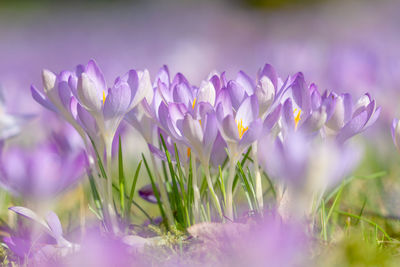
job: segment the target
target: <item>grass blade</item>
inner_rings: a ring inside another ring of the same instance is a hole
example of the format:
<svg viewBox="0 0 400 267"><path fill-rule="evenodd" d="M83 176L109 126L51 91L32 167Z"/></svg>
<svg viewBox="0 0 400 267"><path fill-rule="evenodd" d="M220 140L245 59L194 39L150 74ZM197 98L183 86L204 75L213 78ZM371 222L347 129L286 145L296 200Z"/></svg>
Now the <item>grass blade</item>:
<svg viewBox="0 0 400 267"><path fill-rule="evenodd" d="M141 160L138 165L135 172L131 187L130 192L126 209L126 214L127 218L129 218L130 210L133 199L134 194L136 187L137 180L140 172L141 166L143 161Z"/></svg>
<svg viewBox="0 0 400 267"><path fill-rule="evenodd" d="M152 187L155 197L156 197L158 206L159 206L160 212L167 229L169 229L168 221L165 214L160 198L157 187L156 187L153 176L151 172L147 162L144 156L144 154L142 154L142 158L144 163L151 182ZM162 186L161 184L160 186Z"/></svg>
<svg viewBox="0 0 400 267"><path fill-rule="evenodd" d="M122 144L121 146L121 138L119 135L119 141L118 158L118 162L119 180L119 184L120 202L121 212L121 216L123 219L126 213L125 208L125 193L125 177L123 167Z"/></svg>

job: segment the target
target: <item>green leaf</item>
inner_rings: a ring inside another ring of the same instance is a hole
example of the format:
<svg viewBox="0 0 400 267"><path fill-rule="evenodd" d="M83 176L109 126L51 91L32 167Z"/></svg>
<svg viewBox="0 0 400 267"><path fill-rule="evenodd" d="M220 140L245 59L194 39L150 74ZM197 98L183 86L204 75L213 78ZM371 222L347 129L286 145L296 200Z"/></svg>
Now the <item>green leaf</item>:
<svg viewBox="0 0 400 267"><path fill-rule="evenodd" d="M131 205L136 187L137 182L141 167L143 161L141 160L138 165L135 172L131 187L128 201L126 209L126 214L129 219L129 217Z"/></svg>
<svg viewBox="0 0 400 267"><path fill-rule="evenodd" d="M119 135L119 141L118 160L119 180L119 187L120 199L121 215L123 219L126 213L125 208L125 193L126 195L125 188L125 178L123 166L122 146L121 143L121 138Z"/></svg>
<svg viewBox="0 0 400 267"><path fill-rule="evenodd" d="M158 206L160 210L161 215L165 224L166 228L169 229L168 221L165 214L160 198L157 187L156 187L153 176L151 172L147 162L145 158L143 152L142 154L142 158L144 163L151 182L152 187L155 197L156 197ZM164 185L159 185L162 186Z"/></svg>

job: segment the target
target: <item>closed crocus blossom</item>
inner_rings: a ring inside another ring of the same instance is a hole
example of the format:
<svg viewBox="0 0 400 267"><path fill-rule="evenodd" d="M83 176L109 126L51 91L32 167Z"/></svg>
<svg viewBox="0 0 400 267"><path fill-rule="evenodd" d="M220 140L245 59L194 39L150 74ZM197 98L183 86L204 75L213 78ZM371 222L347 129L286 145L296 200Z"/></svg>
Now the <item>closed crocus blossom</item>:
<svg viewBox="0 0 400 267"><path fill-rule="evenodd" d="M56 74L46 69L42 71L42 76L43 90L44 94L33 85L31 87L31 92L33 99L46 108L60 115L75 128L82 137L84 136L84 132L75 119L76 115L76 108L77 102L75 96L73 96L69 87L68 82L71 78L71 75L76 81L76 78L72 72L67 71L63 71L58 74Z"/></svg>
<svg viewBox="0 0 400 267"><path fill-rule="evenodd" d="M398 151L400 151L400 125L399 120L395 118L392 122L391 131L392 138L395 146Z"/></svg>
<svg viewBox="0 0 400 267"><path fill-rule="evenodd" d="M76 77L72 75L69 78L69 83L71 90L77 98L78 104L89 112L95 120L99 131L102 136L108 148L113 139L116 131L125 114L135 107L146 97L151 102L153 93L149 74L147 70L140 72L131 70L123 76L117 78L113 86L108 89L102 72L95 62L92 60L85 66L78 66L76 69Z"/></svg>
<svg viewBox="0 0 400 267"><path fill-rule="evenodd" d="M374 101L368 93L358 99L358 100L352 107L351 112L347 110L347 113L351 113L351 117L347 123L342 127L338 133L336 138L341 144L353 136L364 131L365 130L375 123L379 116L380 115L381 107L377 107L375 100Z"/></svg>
<svg viewBox="0 0 400 267"><path fill-rule="evenodd" d="M24 149L17 147L11 147L3 152L1 158L0 181L2 186L7 190L17 195L39 200L45 200L54 196L68 188L79 180L82 176L87 162L85 153L83 151L77 152L62 152L51 143L46 143L31 149Z"/></svg>

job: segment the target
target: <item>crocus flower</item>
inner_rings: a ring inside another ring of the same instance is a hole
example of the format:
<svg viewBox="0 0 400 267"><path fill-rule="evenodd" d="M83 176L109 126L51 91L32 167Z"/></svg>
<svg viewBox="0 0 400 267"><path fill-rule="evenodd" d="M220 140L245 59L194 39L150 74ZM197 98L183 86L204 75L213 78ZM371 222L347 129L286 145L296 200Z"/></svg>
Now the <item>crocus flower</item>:
<svg viewBox="0 0 400 267"><path fill-rule="evenodd" d="M395 145L396 149L398 149L399 152L400 150L400 127L399 120L395 118L392 123L391 129L391 133L394 145Z"/></svg>
<svg viewBox="0 0 400 267"><path fill-rule="evenodd" d="M73 73L69 71L63 71L58 74L56 74L46 69L42 71L42 78L43 88L44 94L37 89L34 85L31 85L31 94L35 101L36 101L44 107L60 115L77 130L79 134L83 137L84 135L82 128L78 124L75 119L76 115L76 108L77 102L75 96L73 96L70 89L68 85L68 81Z"/></svg>
<svg viewBox="0 0 400 267"><path fill-rule="evenodd" d="M79 247L79 246L70 242L64 238L63 231L59 218L54 212L48 212L45 216L41 216L29 209L24 207L15 206L8 208L12 211L28 220L32 223L28 229L28 231L21 231L19 228L11 232L9 237L6 237L3 241L15 254L22 261L29 265L54 266L54 261L58 258L60 258L69 254Z"/></svg>
<svg viewBox="0 0 400 267"><path fill-rule="evenodd" d="M77 182L82 176L86 162L86 156L84 152L80 151L72 153L62 153L53 143L44 143L30 150L17 147L11 147L3 152L1 159L0 180L1 186L12 193L27 198L31 198L39 200L44 200L54 196Z"/></svg>
<svg viewBox="0 0 400 267"><path fill-rule="evenodd" d="M239 106L237 110L232 109L232 107L227 109L223 107L224 104L220 103L217 107L217 113L219 117L219 128L222 136L227 144L229 156L233 159L237 160L241 153L258 138L261 133L262 127L262 121L258 117L258 100L255 94L247 97Z"/></svg>
<svg viewBox="0 0 400 267"><path fill-rule="evenodd" d="M377 107L375 100L371 98L370 94L366 93L366 94L359 98L357 102L353 105L345 104L345 100L341 102L348 107L345 108L338 106L339 113L346 111L345 121L343 128L338 132L337 136L337 140L342 143L353 136L365 130L375 123L379 116L380 115L381 107ZM346 114L352 114L349 116ZM340 106L340 100L339 103Z"/></svg>
<svg viewBox="0 0 400 267"><path fill-rule="evenodd" d="M360 158L359 148L348 145L340 145L334 140L328 139L314 138L301 132L294 132L283 139L270 136L266 136L259 141L259 154L260 164L271 178L276 180L280 184L285 185L286 189L282 198L279 202L281 214L286 220L288 217L295 218L300 218L311 215L313 201L318 201L327 188L337 185L356 165Z"/></svg>
<svg viewBox="0 0 400 267"><path fill-rule="evenodd" d="M20 133L22 128L27 122L33 118L33 115L26 115L12 114L6 111L6 105L2 90L0 89L0 141L3 140L10 138Z"/></svg>

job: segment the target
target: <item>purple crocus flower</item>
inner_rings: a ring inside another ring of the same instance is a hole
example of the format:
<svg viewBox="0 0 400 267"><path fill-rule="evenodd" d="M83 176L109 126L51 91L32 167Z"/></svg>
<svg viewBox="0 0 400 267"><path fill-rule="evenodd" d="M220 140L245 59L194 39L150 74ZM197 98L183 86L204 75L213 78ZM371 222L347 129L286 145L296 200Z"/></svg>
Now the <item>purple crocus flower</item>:
<svg viewBox="0 0 400 267"><path fill-rule="evenodd" d="M338 132L337 136L337 140L342 143L353 136L365 130L375 123L379 116L380 115L381 107L377 107L375 100L371 98L370 94L366 93L366 94L359 98L357 102L353 105L348 104L344 102L350 102L350 100L343 100L343 104L347 107L343 108L338 107L339 112L345 112L344 119L345 124L342 129ZM344 111L340 111L341 108ZM349 113L352 116L348 116Z"/></svg>
<svg viewBox="0 0 400 267"><path fill-rule="evenodd" d="M17 147L11 147L3 152L1 157L0 182L2 187L14 194L39 200L44 200L54 196L74 184L82 177L87 160L84 151L74 152L64 152L51 143L44 143L32 149L25 149Z"/></svg>
<svg viewBox="0 0 400 267"><path fill-rule="evenodd" d="M31 92L33 99L46 108L60 115L77 130L80 135L84 138L84 134L82 129L76 121L76 112L77 102L76 98L72 94L70 89L68 85L68 81L71 75L75 75L69 71L63 71L58 74L56 74L46 69L42 71L42 78L43 88L44 94L37 89L34 85L31 85Z"/></svg>
<svg viewBox="0 0 400 267"><path fill-rule="evenodd" d="M330 139L313 138L303 132L294 132L287 135L283 139L269 135L264 137L259 140L259 156L260 164L269 176L277 181L282 186L286 187L286 192L280 192L282 199L278 199L279 210L285 219L289 217L300 218L311 215L313 201L319 201L326 189L335 185L349 173L356 165L360 158L359 148L348 145L338 145L337 141Z"/></svg>
<svg viewBox="0 0 400 267"><path fill-rule="evenodd" d="M391 129L391 133L393 141L394 144L397 150L400 151L400 126L399 119L395 118L392 123Z"/></svg>
<svg viewBox="0 0 400 267"><path fill-rule="evenodd" d="M222 136L227 144L229 156L236 161L243 151L257 139L261 133L262 129L262 121L258 117L258 100L255 94L245 98L243 101L238 107L237 111L233 109L233 106L225 108L223 103L219 103L217 107L217 114L219 121L219 128Z"/></svg>
<svg viewBox="0 0 400 267"><path fill-rule="evenodd" d="M6 105L2 90L0 87L0 140L4 140L12 137L20 133L22 128L27 122L33 118L33 115L28 115L12 114L6 111Z"/></svg>
<svg viewBox="0 0 400 267"><path fill-rule="evenodd" d="M17 207L10 207L9 209L34 224L29 227L27 231L23 231L20 229L11 232L9 237L4 238L4 242L8 247L20 260L20 262L24 262L29 265L54 266L56 259L63 257L71 253L78 248L78 245L72 243L64 238L63 231L59 218L54 212L48 212L45 216L41 216L28 208L15 206Z"/></svg>

